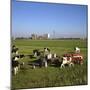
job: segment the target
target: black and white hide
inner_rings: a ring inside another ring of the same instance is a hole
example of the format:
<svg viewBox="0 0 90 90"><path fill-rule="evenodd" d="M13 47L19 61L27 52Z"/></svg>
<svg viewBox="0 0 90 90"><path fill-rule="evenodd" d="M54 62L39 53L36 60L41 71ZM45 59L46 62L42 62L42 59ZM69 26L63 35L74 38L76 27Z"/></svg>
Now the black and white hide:
<svg viewBox="0 0 90 90"><path fill-rule="evenodd" d="M40 57L39 60L39 65L40 67L44 66L46 69L48 66L47 59L44 57Z"/></svg>
<svg viewBox="0 0 90 90"><path fill-rule="evenodd" d="M24 54L20 54L19 57L21 59L25 57L25 55Z"/></svg>
<svg viewBox="0 0 90 90"><path fill-rule="evenodd" d="M44 48L44 54L46 55L50 53L50 49L48 48Z"/></svg>
<svg viewBox="0 0 90 90"><path fill-rule="evenodd" d="M19 67L20 69L20 63L19 65L18 57L13 57L12 60L12 70L15 76L18 72Z"/></svg>
<svg viewBox="0 0 90 90"><path fill-rule="evenodd" d="M13 44L12 49L15 49L17 47L14 45Z"/></svg>
<svg viewBox="0 0 90 90"><path fill-rule="evenodd" d="M50 52L50 49L48 48L44 48L44 51L47 52L47 51Z"/></svg>
<svg viewBox="0 0 90 90"><path fill-rule="evenodd" d="M18 55L18 50L20 49L16 48L12 48L12 54Z"/></svg>
<svg viewBox="0 0 90 90"><path fill-rule="evenodd" d="M48 53L50 54L45 55L45 57L48 63L50 63L55 62L53 61L57 58L56 53L54 54Z"/></svg>
<svg viewBox="0 0 90 90"><path fill-rule="evenodd" d="M18 59L22 59L26 56L23 54L19 54L21 55L17 55L12 58L14 58L18 60Z"/></svg>
<svg viewBox="0 0 90 90"><path fill-rule="evenodd" d="M33 53L34 57L40 56L40 51L38 49L34 49L36 50L33 50Z"/></svg>

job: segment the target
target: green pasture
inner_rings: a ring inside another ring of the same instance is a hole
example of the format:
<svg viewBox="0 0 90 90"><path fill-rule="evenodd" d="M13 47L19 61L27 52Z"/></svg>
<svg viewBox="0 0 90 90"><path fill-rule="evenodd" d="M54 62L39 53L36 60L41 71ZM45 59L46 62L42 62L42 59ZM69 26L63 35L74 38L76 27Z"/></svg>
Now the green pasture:
<svg viewBox="0 0 90 90"><path fill-rule="evenodd" d="M32 54L32 52L34 49L38 49L43 50L44 47L47 47L51 49L51 53L55 53L60 56L65 53L72 52L74 51L74 47L78 46L79 48L80 46L81 52L81 53L84 57L84 64L82 66L78 65L76 65L73 67L68 67L61 69L60 67L48 66L48 68L44 68L44 67L41 68L37 67L34 69L31 68L33 67L27 64L29 63L27 62L32 61L36 59L31 59L28 57L22 58L24 59L18 60L21 62L25 62L25 66L20 70L19 69L19 73L16 76L12 75L12 81L11 83L12 89L27 88L34 88L51 87L58 87L63 86L80 85L86 85L88 81L87 80L87 41L85 40L31 40L25 39L27 40L16 40L12 41L12 44L15 44L19 49L19 54L26 54L24 55Z"/></svg>

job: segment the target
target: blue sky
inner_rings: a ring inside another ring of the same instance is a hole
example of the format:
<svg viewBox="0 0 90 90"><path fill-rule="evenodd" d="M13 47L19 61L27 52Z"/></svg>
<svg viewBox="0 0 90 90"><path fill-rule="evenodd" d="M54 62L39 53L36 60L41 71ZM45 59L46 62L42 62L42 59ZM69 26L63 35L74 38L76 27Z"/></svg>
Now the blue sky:
<svg viewBox="0 0 90 90"><path fill-rule="evenodd" d="M38 34L42 34L49 33L53 38L53 32L55 32L55 37L86 37L87 35L87 6L85 5L75 5L65 4L49 3L32 2L23 2L12 0L12 35L17 37L18 36L29 36L33 33Z"/></svg>

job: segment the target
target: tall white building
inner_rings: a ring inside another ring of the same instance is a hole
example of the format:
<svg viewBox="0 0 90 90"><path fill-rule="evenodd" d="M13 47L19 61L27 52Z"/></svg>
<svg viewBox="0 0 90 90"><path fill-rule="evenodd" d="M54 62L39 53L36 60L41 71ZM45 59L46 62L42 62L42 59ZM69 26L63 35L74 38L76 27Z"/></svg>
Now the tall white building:
<svg viewBox="0 0 90 90"><path fill-rule="evenodd" d="M48 34L48 38L50 38L50 34Z"/></svg>

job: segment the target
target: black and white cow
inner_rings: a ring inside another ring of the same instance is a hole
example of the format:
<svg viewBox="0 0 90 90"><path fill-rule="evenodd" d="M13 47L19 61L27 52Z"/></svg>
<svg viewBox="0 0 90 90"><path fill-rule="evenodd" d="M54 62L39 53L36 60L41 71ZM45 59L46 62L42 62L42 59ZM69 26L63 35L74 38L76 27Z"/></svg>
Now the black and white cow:
<svg viewBox="0 0 90 90"><path fill-rule="evenodd" d="M18 59L18 57L13 57L12 60L12 70L15 76L18 72L18 70L20 66Z"/></svg>
<svg viewBox="0 0 90 90"><path fill-rule="evenodd" d="M14 56L12 59L12 70L15 76L17 74L19 69L24 66L25 63L24 62L20 63L19 64L19 59L22 58L23 55L19 56L18 54L18 56Z"/></svg>

